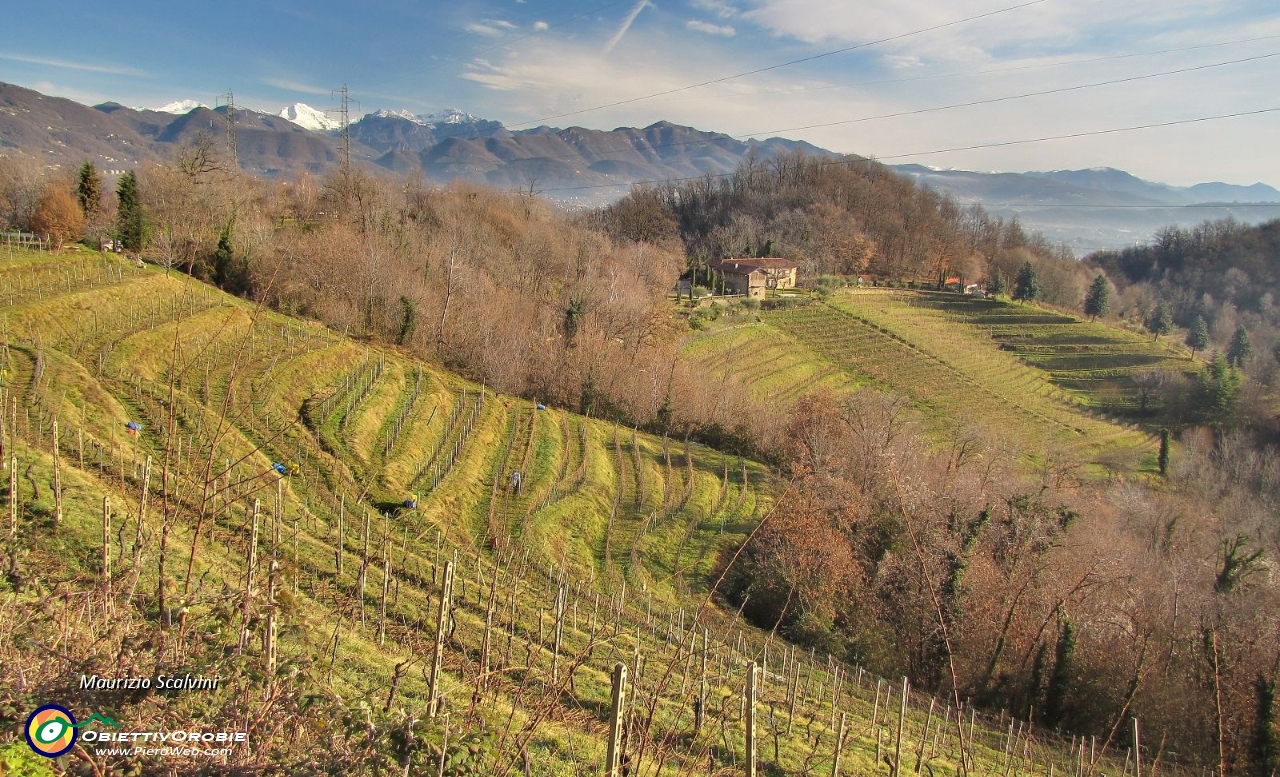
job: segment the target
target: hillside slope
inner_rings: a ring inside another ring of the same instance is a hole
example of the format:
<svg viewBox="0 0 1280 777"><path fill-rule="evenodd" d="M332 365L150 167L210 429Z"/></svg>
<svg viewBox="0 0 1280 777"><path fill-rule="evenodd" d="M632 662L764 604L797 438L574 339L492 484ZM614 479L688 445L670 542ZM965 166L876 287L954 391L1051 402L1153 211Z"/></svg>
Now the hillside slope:
<svg viewBox="0 0 1280 777"><path fill-rule="evenodd" d="M1136 335L1050 311L993 300L975 300L954 294L882 290L843 291L824 302L815 301L760 313L757 320L711 330L692 339L684 352L703 368L744 385L759 398L786 403L819 386L842 391L865 384L907 397L936 439L954 440L984 430L1005 439L1011 449L1028 453L1038 460L1063 453L1086 463L1104 463L1111 470L1133 471L1152 467L1155 440L1124 416L1136 410L1139 400L1134 376L1144 369L1186 370L1186 357Z"/></svg>
<svg viewBox="0 0 1280 777"><path fill-rule="evenodd" d="M679 441L663 440L493 393L400 354L346 339L315 325L271 314L187 278L85 252L48 256L16 252L0 261L0 310L3 314L2 440L10 472L11 534L4 545L6 608L0 650L12 671L0 678L0 760L24 764L19 729L29 707L54 700L140 730L176 725L248 732L249 744L218 755L109 755L90 746L56 764L70 773L280 769L300 773L435 773L443 751L451 774L579 774L603 763L612 665L631 669L626 760L638 774L738 773L745 753L742 683L753 660L763 667L757 702L758 756L772 773L873 769L887 737L922 743L902 756L951 774L961 753L992 770L1018 753L1065 770L1074 758L1050 733L1019 729L1015 745L1000 722L970 713L970 729L948 732L951 706L918 693L902 705L901 686L771 640L704 598L721 552L740 543L773 502L773 487L761 466ZM80 675L147 676L182 673L223 678L208 694L78 688ZM434 682L440 714L430 714Z"/></svg>

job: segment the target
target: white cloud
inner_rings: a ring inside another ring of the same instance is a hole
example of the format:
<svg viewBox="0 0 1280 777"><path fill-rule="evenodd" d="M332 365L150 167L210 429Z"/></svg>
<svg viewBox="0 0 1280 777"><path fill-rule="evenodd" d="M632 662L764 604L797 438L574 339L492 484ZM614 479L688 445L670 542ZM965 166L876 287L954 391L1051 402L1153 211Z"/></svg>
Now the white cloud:
<svg viewBox="0 0 1280 777"><path fill-rule="evenodd" d="M683 45L671 32L675 24L704 33L682 19L618 30L630 41L605 57L587 41L555 34L473 64L462 77L479 86L472 111L502 119L515 129L538 119L555 126L646 126L660 120L738 135L780 134L833 150L957 168L1019 170L1115 166L1153 180L1182 184L1205 180L1280 182L1280 165L1267 158L1231 150L1267 147L1266 134L1280 132L1280 116L1264 116L1161 129L947 153L940 150L1227 113L1274 102L1267 86L1280 78L1280 65L1274 59L1174 77L918 114L921 110L1270 52L1275 41L1134 59L1097 59L1120 53L1148 51L1280 33L1274 15L1257 14L1244 20L1219 16L1200 0L1168 0L1169 7L1155 8L1153 0L1134 0L1135 8L1097 0L1075 0L1084 10L1049 3L884 44L861 54L850 53L690 90L687 85L753 70L767 53L756 45L749 52ZM909 13L895 17L889 0L865 0L880 16L830 0L736 0L742 10L731 23L740 38L757 28L792 41L815 37L808 47L768 58L779 61L908 32L1013 4L1019 0L958 0L956 8L936 0L901 0ZM669 91L666 95L580 113L576 111ZM1123 39L1109 26L1119 19L1126 26ZM1141 15L1161 17L1148 25Z"/></svg>
<svg viewBox="0 0 1280 777"><path fill-rule="evenodd" d="M282 89L306 94L321 95L327 95L332 93L333 88L317 86L287 79L273 78L262 79L263 83Z"/></svg>
<svg viewBox="0 0 1280 777"><path fill-rule="evenodd" d="M686 22L686 29L711 35L730 37L736 35L736 31L733 26L725 25L718 25L699 20L695 20L691 19Z"/></svg>
<svg viewBox="0 0 1280 777"><path fill-rule="evenodd" d="M607 54L611 52L627 33L640 12L648 5L648 0L640 0L631 10L624 19L621 25L617 31L606 43L601 52Z"/></svg>
<svg viewBox="0 0 1280 777"><path fill-rule="evenodd" d="M144 77L148 75L145 71L126 66L110 64L95 64L75 62L61 59L45 57L38 57L16 54L0 53L0 59L72 70L95 73Z"/></svg>
<svg viewBox="0 0 1280 777"><path fill-rule="evenodd" d="M695 8L713 13L723 18L731 18L735 16L740 12L738 8L723 0L692 0L691 5Z"/></svg>
<svg viewBox="0 0 1280 777"><path fill-rule="evenodd" d="M475 22L465 25L464 29L474 34L490 37L495 37L499 36L505 32L517 29L517 26L510 22L503 20L489 19L485 19L479 22Z"/></svg>
<svg viewBox="0 0 1280 777"><path fill-rule="evenodd" d="M537 21L532 25L532 29L537 32L545 31L549 29L549 24L544 21Z"/></svg>

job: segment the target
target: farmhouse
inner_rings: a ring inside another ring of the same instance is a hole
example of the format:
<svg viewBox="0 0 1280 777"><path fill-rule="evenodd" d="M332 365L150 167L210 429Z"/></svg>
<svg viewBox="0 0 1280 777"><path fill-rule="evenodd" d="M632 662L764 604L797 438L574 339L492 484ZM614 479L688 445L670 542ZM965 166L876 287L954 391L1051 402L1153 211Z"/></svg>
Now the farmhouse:
<svg viewBox="0 0 1280 777"><path fill-rule="evenodd" d="M796 287L798 264L790 260L779 258L757 258L745 259L727 258L712 263L710 268L723 274L725 291L730 294L739 294L754 298L763 298L769 289L784 289Z"/></svg>

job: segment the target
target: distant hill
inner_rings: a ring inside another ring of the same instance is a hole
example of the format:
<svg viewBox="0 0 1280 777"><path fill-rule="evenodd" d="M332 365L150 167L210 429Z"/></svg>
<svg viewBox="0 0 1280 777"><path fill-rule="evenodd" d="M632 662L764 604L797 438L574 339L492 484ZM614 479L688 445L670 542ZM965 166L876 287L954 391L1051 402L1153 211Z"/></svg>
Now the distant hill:
<svg viewBox="0 0 1280 777"><path fill-rule="evenodd" d="M1280 202L1280 190L1261 183L1245 186L1214 182L1182 187L1144 180L1124 171L1111 168L1018 173L989 173L959 170L940 170L916 164L894 166L897 171L941 191L950 192L959 197L976 199L990 205L1053 206L1079 205L1110 206L1176 206L1209 203L1235 203Z"/></svg>
<svg viewBox="0 0 1280 777"><path fill-rule="evenodd" d="M1041 232L1053 242L1067 242L1081 255L1097 249L1119 248L1144 242L1160 228L1170 225L1186 227L1230 215L1243 222L1254 223L1280 217L1280 190L1259 182L1248 186L1212 182L1180 187L1145 180L1114 168L1018 173L988 173L959 170L940 170L910 163L893 169L939 191L949 193L963 202L979 202L996 215L1017 217L1029 228Z"/></svg>

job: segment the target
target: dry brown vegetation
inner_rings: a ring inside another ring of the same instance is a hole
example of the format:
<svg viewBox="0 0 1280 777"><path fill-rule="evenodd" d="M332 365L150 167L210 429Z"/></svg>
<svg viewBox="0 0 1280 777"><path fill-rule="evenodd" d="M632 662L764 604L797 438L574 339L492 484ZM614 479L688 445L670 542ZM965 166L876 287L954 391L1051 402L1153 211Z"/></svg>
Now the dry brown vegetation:
<svg viewBox="0 0 1280 777"><path fill-rule="evenodd" d="M759 625L864 663L909 675L958 699L970 698L1070 730L1094 733L1099 741L1128 740L1128 718L1138 717L1150 735L1167 741L1165 758L1269 774L1276 762L1256 749L1273 713L1259 688L1273 684L1280 659L1280 596L1272 560L1280 556L1280 487L1275 449L1259 451L1247 437L1188 432L1167 482L1114 482L1103 487L1084 487L1065 472L1047 472L1036 482L1001 464L992 440L970 439L942 451L924 446L893 398L864 391L845 400L823 393L801 401L789 430L797 491L747 546L744 561L730 571L731 595Z"/></svg>

